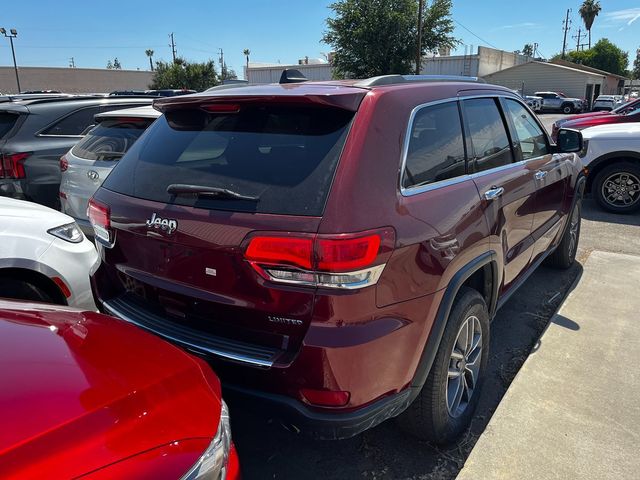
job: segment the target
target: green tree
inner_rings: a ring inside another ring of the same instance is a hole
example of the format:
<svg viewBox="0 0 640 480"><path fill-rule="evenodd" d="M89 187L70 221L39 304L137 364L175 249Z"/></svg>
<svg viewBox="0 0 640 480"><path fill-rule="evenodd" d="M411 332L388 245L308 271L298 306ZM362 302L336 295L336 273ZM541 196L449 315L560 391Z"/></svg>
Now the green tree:
<svg viewBox="0 0 640 480"><path fill-rule="evenodd" d="M106 68L108 69L112 69L114 68L111 60L108 60L107 65L106 63Z"/></svg>
<svg viewBox="0 0 640 480"><path fill-rule="evenodd" d="M190 89L201 91L219 84L220 80L215 70L215 65L213 59L203 63L192 63L178 57L175 63L171 62L157 61L155 67L154 79L150 87L152 89L162 89L179 88Z"/></svg>
<svg viewBox="0 0 640 480"><path fill-rule="evenodd" d="M146 51L145 49L145 53L149 58L150 66L150 70L153 71L154 71L153 59L154 51L153 49L147 49Z"/></svg>
<svg viewBox="0 0 640 480"><path fill-rule="evenodd" d="M417 46L419 0L339 0L330 5L335 17L327 19L327 27L322 41L332 46L335 53L333 64L335 76L339 78L363 78L394 73L406 74L411 72ZM433 0L430 5L425 5L423 13L422 44L422 52L434 51L441 47L453 47L459 42L452 36L453 24L450 14L452 4L451 0Z"/></svg>
<svg viewBox="0 0 640 480"><path fill-rule="evenodd" d="M631 72L632 78L636 79L640 79L640 47L636 52L636 57L633 63L633 68Z"/></svg>
<svg viewBox="0 0 640 480"><path fill-rule="evenodd" d="M584 0L579 10L579 13L589 34L588 43L588 48L591 49L591 30L596 17L597 17L601 10L602 9L598 0Z"/></svg>
<svg viewBox="0 0 640 480"><path fill-rule="evenodd" d="M525 45L522 50L522 55L528 56L531 57L534 55L534 48L532 44L525 44Z"/></svg>
<svg viewBox="0 0 640 480"><path fill-rule="evenodd" d="M571 51L566 53L566 60L619 75L625 75L628 63L628 52L624 51L604 37L596 43L591 49L582 51ZM560 59L561 55L557 54L552 59Z"/></svg>
<svg viewBox="0 0 640 480"><path fill-rule="evenodd" d="M122 69L122 67L117 57L114 60L113 64L113 68L116 69Z"/></svg>

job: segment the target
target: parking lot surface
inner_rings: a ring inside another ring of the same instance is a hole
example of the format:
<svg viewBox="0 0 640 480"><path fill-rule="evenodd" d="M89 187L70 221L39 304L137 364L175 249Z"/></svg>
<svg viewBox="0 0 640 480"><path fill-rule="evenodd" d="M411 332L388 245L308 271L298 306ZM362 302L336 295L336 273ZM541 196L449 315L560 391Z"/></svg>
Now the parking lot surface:
<svg viewBox="0 0 640 480"><path fill-rule="evenodd" d="M589 255L579 280L518 374L459 475L458 480L487 479L601 479L637 477L638 462L637 451L640 435L633 426L640 424L640 410L637 406L637 399L640 394L640 371L623 366L640 363L640 340L634 335L640 303L636 282L619 282L619 272L623 271L631 278L640 278L640 257L596 250Z"/></svg>
<svg viewBox="0 0 640 480"><path fill-rule="evenodd" d="M470 429L459 442L447 448L439 448L404 435L391 420L352 439L341 441L314 441L286 431L256 405L253 409L232 410L234 437L240 453L245 478L304 479L334 479L355 478L378 479L450 479L455 478L496 409L510 384L575 281L582 272L582 265L594 250L640 256L640 214L625 216L606 213L599 209L591 199L584 200L581 238L577 257L579 262L567 271L554 270L544 267L539 268L498 313L492 324L489 370L475 418ZM559 115L542 115L541 119L548 130Z"/></svg>

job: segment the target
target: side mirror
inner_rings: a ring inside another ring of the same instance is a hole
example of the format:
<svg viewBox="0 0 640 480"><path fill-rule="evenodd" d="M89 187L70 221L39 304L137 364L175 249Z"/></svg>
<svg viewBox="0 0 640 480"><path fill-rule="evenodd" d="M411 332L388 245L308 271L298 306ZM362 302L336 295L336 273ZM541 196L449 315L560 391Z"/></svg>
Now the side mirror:
<svg viewBox="0 0 640 480"><path fill-rule="evenodd" d="M581 132L577 130L561 128L558 132L557 139L557 151L560 153L576 153L581 151L583 147L583 137Z"/></svg>

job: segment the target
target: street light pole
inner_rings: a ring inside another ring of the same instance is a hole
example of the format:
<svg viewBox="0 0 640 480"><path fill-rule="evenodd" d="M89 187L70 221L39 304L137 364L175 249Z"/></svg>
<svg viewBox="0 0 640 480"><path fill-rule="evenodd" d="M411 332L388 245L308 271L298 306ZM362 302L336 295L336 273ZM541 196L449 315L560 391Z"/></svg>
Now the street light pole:
<svg viewBox="0 0 640 480"><path fill-rule="evenodd" d="M16 59L14 46L13 39L17 37L17 29L10 29L10 34L7 33L5 28L0 28L0 33L4 35L5 37L9 38L11 46L12 53L15 73L18 90L18 93L20 93L21 89L17 64Z"/></svg>

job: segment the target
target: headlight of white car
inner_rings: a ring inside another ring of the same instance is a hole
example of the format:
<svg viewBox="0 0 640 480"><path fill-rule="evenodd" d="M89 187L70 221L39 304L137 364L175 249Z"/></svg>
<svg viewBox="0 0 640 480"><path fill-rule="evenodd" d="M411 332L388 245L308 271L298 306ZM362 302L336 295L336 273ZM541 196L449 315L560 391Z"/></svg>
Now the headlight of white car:
<svg viewBox="0 0 640 480"><path fill-rule="evenodd" d="M71 243L80 243L84 238L83 234L75 222L74 222L57 227L48 230L48 233L63 240L67 241Z"/></svg>
<svg viewBox="0 0 640 480"><path fill-rule="evenodd" d="M222 401L220 421L217 432L215 437L207 449L196 463L181 480L224 480L226 477L226 468L231 446L231 433L228 409L226 403Z"/></svg>

